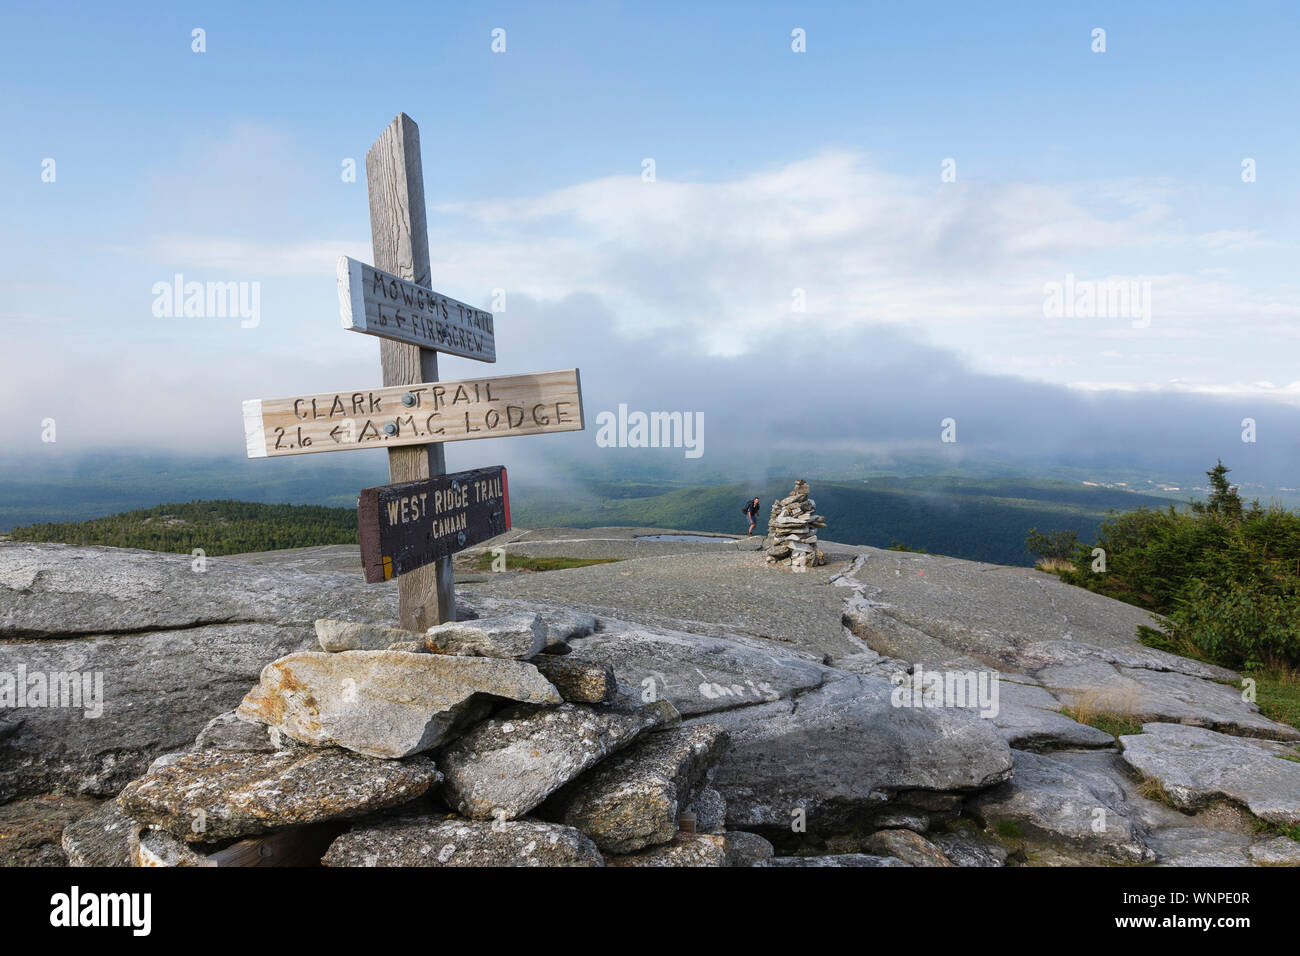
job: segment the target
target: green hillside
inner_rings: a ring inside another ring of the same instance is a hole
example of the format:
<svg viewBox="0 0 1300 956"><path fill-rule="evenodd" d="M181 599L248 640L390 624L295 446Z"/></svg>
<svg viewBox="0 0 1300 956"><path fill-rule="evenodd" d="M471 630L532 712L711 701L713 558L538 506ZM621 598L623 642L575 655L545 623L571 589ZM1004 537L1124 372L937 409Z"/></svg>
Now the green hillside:
<svg viewBox="0 0 1300 956"><path fill-rule="evenodd" d="M190 554L196 548L212 556L319 545L357 543L357 522L355 509L220 500L163 505L84 521L35 524L14 528L10 535L13 540L55 542L82 545L101 545Z"/></svg>
<svg viewBox="0 0 1300 956"><path fill-rule="evenodd" d="M1034 561L1024 548L1028 528L1075 530L1080 540L1094 541L1099 524L1111 510L1124 511L1165 501L1127 492L1045 480L930 478L880 479L855 483L812 481L812 492L819 512L827 518L826 540L886 547L896 542L913 549L1002 564L1029 565ZM761 486L734 484L683 488L643 497L612 497L593 495L583 499L544 500L540 495L522 497L514 511L516 522L528 526L596 527L606 525L651 526L686 530L740 533L747 527L740 509L748 496L759 495L764 519L773 500L790 492L791 481L780 481Z"/></svg>
<svg viewBox="0 0 1300 956"><path fill-rule="evenodd" d="M813 481L813 495L829 526L823 536L838 542L886 547L897 542L913 549L1003 564L1028 565L1033 561L1023 546L1028 528L1074 530L1082 542L1095 540L1098 527L1110 510L1124 511L1162 501L1130 493L1045 480L944 478L875 479L855 482ZM90 520L26 525L12 530L14 540L96 544L186 553L200 547L209 555L356 542L355 509L222 500L163 505ZM674 488L663 483L600 481L575 492L516 489L511 505L515 524L523 527L624 525L735 533L747 528L740 508L748 496L759 495L764 519L773 500L790 492L791 480L757 486L734 484Z"/></svg>

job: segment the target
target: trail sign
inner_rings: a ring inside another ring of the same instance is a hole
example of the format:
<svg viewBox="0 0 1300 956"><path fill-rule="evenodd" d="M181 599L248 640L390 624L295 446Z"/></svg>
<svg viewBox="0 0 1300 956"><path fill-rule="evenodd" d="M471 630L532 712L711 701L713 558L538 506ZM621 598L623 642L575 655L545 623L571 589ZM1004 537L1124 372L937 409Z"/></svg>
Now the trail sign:
<svg viewBox="0 0 1300 956"><path fill-rule="evenodd" d="M486 362L496 361L493 317L491 313L468 305L346 256L340 256L337 265L340 312L344 328Z"/></svg>
<svg viewBox="0 0 1300 956"><path fill-rule="evenodd" d="M487 438L582 430L584 426L578 369L457 381L445 381L270 399L244 401L245 436L248 458L273 457L378 447L395 447Z"/></svg>
<svg viewBox="0 0 1300 956"><path fill-rule="evenodd" d="M505 466L455 473L417 481L363 489L358 500L358 529L365 580L372 583L391 579L504 533L510 528L508 486Z"/></svg>
<svg viewBox="0 0 1300 956"><path fill-rule="evenodd" d="M504 468L500 468L498 495L490 478L474 480L474 495L486 488L482 501L459 501L460 476L445 476L445 442L578 430L584 427L578 369L457 381L439 381L438 351L493 363L496 359L493 315L432 291L418 126L400 112L365 154L374 266L343 256L338 261L340 309L344 327L379 337L383 387L276 399L255 399L243 402L246 450L250 459L369 448L387 448L391 485L363 490L359 514L367 582L398 576L400 627L413 631L456 619L451 553L510 527ZM454 510L452 514L425 513L430 499ZM380 526L394 500L397 513L386 532Z"/></svg>

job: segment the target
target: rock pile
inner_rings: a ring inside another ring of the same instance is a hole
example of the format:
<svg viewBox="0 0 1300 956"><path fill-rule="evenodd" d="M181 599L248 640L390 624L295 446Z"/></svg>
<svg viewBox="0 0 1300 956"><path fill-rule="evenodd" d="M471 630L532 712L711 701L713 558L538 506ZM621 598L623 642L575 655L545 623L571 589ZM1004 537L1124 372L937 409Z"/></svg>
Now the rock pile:
<svg viewBox="0 0 1300 956"><path fill-rule="evenodd" d="M356 566L352 547L277 553L265 563L231 558L194 575L189 556L12 542L0 546L0 864L69 861L73 866L383 864L469 866L481 864L856 866L1150 865L1300 865L1300 842L1277 834L1300 816L1300 730L1270 720L1240 694L1238 673L1139 645L1133 635L1148 613L1032 571L863 547L837 576L763 574L749 554L728 551L640 562L635 577L611 563L564 575L498 576L457 598L489 622L462 633L463 622L430 636L379 627L397 614L396 592L329 569ZM999 662L996 714L969 707L897 707L896 674ZM115 675L100 718L70 706L4 709L2 688L19 667L52 675L72 667ZM538 542L539 553L607 556L621 534L627 557L644 557L636 528ZM1083 706L1115 708L1141 729L1120 738L1065 716ZM718 600L743 575L742 600ZM1150 800L1144 778L1160 785L1161 800Z"/></svg>
<svg viewBox="0 0 1300 956"><path fill-rule="evenodd" d="M710 781L731 740L727 731L714 723L683 724L679 711L662 699L648 704L620 687L611 666L567 657L575 621L549 624L536 614L514 614L432 627L426 635L355 622L317 621L320 650L291 653L269 664L237 709L211 720L188 750L160 757L110 803L65 832L65 848L74 863L149 866L296 865L359 866L568 866L757 865L774 856L772 846L757 834L724 832L725 802Z"/></svg>
<svg viewBox="0 0 1300 956"><path fill-rule="evenodd" d="M766 560L769 565L782 565L798 569L826 564L825 554L817 548L817 528L825 528L825 519L815 512L815 502L809 496L809 485L802 479L797 479L791 495L774 503L769 520L768 533L770 544L766 551Z"/></svg>

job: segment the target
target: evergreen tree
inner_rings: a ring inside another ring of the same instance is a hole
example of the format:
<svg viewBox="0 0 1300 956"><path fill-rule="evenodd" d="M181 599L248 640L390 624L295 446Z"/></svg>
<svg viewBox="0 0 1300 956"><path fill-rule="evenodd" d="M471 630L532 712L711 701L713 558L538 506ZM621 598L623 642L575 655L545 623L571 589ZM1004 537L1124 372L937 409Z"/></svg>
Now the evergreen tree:
<svg viewBox="0 0 1300 956"><path fill-rule="evenodd" d="M1191 506L1194 513L1218 515L1234 522L1240 521L1243 513L1242 502L1236 486L1231 486L1226 477L1231 471L1218 459L1215 467L1205 473L1210 480L1210 494L1207 503L1193 502Z"/></svg>

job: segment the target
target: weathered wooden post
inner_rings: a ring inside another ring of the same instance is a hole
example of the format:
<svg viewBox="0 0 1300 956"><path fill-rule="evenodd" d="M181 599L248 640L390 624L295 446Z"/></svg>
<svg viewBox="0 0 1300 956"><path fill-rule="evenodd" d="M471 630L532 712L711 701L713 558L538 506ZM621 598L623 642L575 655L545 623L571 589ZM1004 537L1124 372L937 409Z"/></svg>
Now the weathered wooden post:
<svg viewBox="0 0 1300 956"><path fill-rule="evenodd" d="M418 130L409 116L399 114L370 149L366 161L375 266L342 256L337 264L340 311L343 328L380 337L383 386L271 399L250 399L243 403L246 450L250 459L386 447L392 485L363 490L358 500L358 526L366 581L376 582L398 577L400 627L418 631L455 618L452 555L510 529L507 476L502 466L446 475L443 442L581 430L584 425L578 369L454 381L439 381L437 351L487 362L496 362L494 318L492 314L432 291Z"/></svg>
<svg viewBox="0 0 1300 956"><path fill-rule="evenodd" d="M399 113L367 152L366 165L374 266L428 289L432 284L418 125L404 113ZM434 624L456 620L452 559L448 556L398 578L400 627L421 632ZM436 350L385 338L379 341L384 386L410 385L438 381L439 374ZM396 484L446 474L445 453L441 443L388 449L390 481Z"/></svg>

